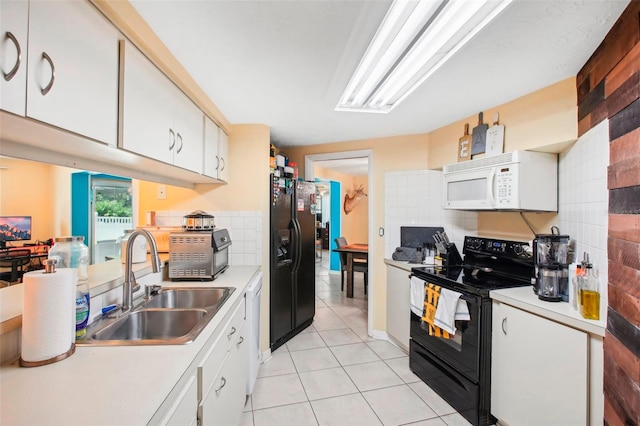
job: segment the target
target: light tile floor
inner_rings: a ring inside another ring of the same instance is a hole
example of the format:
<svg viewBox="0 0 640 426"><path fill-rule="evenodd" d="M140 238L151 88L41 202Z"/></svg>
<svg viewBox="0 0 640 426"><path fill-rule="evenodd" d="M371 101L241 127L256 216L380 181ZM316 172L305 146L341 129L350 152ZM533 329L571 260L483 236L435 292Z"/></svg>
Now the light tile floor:
<svg viewBox="0 0 640 426"><path fill-rule="evenodd" d="M242 426L367 425L420 425L425 426L470 425L461 415L410 371L407 354L387 341L370 338L367 334L367 299L363 294L363 275L356 272L354 298L349 298L340 289L340 275L328 271L328 252L324 250L322 262L316 262L316 313L313 324L273 353L271 359L261 365L253 394L247 401L242 420Z"/></svg>

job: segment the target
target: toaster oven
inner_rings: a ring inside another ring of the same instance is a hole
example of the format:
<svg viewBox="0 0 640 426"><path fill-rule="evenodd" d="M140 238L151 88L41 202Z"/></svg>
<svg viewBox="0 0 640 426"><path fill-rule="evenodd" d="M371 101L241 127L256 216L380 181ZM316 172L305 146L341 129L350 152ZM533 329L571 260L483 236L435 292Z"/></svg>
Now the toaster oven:
<svg viewBox="0 0 640 426"><path fill-rule="evenodd" d="M231 241L228 231L224 229L212 231L191 231L171 232L169 239L169 278L174 281L187 280L193 280L210 281L227 269L229 265L229 249Z"/></svg>

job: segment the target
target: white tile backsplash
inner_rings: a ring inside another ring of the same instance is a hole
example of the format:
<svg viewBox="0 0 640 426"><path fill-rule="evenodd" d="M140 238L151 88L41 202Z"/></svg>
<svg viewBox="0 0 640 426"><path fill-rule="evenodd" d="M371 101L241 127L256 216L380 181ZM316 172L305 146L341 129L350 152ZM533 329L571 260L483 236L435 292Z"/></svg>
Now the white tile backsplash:
<svg viewBox="0 0 640 426"><path fill-rule="evenodd" d="M208 211L206 212L214 216L214 222L217 229L227 229L230 235L232 242L229 259L230 265L256 265L261 262L262 254L262 211ZM192 211L156 211L156 224L159 226L182 226L182 216L190 213Z"/></svg>
<svg viewBox="0 0 640 426"><path fill-rule="evenodd" d="M584 251L589 254L590 260L599 272L601 297L606 305L607 298L608 266L607 256L608 212L607 170L609 162L609 133L608 120L604 120L585 134L567 151L561 154L559 158L559 223L561 234L567 234L576 242L575 261L582 261Z"/></svg>
<svg viewBox="0 0 640 426"><path fill-rule="evenodd" d="M413 170L409 171L389 172L385 173L385 257L390 258L395 249L400 246L400 226L442 226L461 252L464 235L477 235L477 213L442 209L442 172L429 170Z"/></svg>

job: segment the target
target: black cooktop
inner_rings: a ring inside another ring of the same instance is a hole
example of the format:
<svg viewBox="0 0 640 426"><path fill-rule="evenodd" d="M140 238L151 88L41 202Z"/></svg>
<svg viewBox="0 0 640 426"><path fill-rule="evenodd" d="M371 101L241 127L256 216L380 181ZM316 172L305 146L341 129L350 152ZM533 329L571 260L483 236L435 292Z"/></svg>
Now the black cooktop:
<svg viewBox="0 0 640 426"><path fill-rule="evenodd" d="M531 286L534 272L533 261L528 252L528 243L520 242L473 237L465 237L463 253L464 257L462 264L448 267L418 266L412 268L412 273L422 279L455 290L488 297L490 291L503 288Z"/></svg>
<svg viewBox="0 0 640 426"><path fill-rule="evenodd" d="M462 291L482 296L489 296L489 291L504 288L527 286L532 285L530 280L517 279L502 277L479 271L475 275L472 270L460 267L416 267L412 268L412 273L420 279L450 288L453 290Z"/></svg>

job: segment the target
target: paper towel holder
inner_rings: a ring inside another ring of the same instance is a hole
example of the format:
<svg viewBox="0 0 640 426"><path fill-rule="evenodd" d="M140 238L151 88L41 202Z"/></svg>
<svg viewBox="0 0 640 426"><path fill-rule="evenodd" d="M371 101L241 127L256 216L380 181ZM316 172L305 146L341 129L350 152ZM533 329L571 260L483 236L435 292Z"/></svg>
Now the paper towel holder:
<svg viewBox="0 0 640 426"><path fill-rule="evenodd" d="M72 343L70 349L64 353L48 359L37 361L27 361L20 357L19 362L20 367L36 367L51 364L62 360L72 355L75 351L76 347L75 343ZM54 259L45 259L43 262L45 270L41 273L49 274L48 273L56 273L55 266L58 260Z"/></svg>

